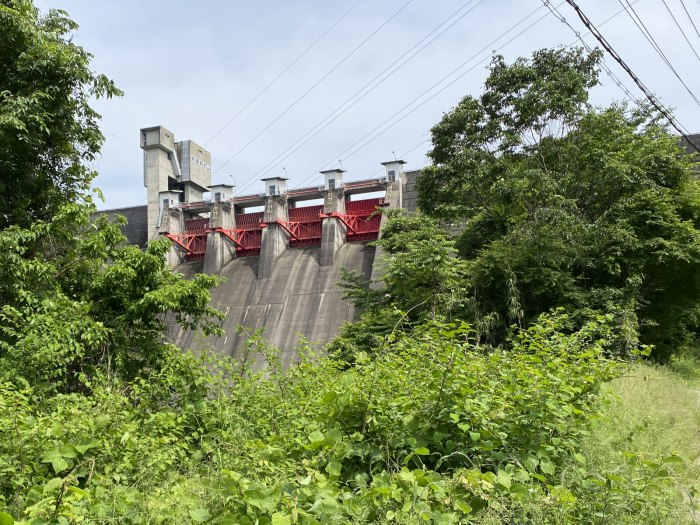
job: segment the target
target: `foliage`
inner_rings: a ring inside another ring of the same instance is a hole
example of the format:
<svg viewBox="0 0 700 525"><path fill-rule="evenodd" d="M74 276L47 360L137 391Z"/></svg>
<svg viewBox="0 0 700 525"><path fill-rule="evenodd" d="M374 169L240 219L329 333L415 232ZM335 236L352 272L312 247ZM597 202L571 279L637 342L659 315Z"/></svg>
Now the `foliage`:
<svg viewBox="0 0 700 525"><path fill-rule="evenodd" d="M151 243L144 253L131 246L124 246L118 223L110 223L104 215L91 222L92 206L76 204L63 206L51 221L35 223L27 228L13 226L0 232L0 370L7 377L23 377L39 388L60 391L88 389L93 381L102 375L133 379L146 370L158 370L173 352L163 338L169 317L187 327L201 326L207 333L219 330L214 321L218 313L209 306L209 289L219 281L215 277L200 275L189 281L171 272L163 257L169 246L165 241Z"/></svg>
<svg viewBox="0 0 700 525"><path fill-rule="evenodd" d="M362 314L359 321L342 326L340 337L330 345L330 352L347 360L358 351L373 352L383 337L398 328L407 329L428 319L442 316L450 319L465 308L467 277L464 262L457 258L454 242L444 230L428 217L418 216L407 216L397 210L389 210L381 237L373 243L379 247L381 271L379 281L368 287L361 275L345 272L340 286L344 289L344 297L352 301Z"/></svg>
<svg viewBox="0 0 700 525"><path fill-rule="evenodd" d="M283 371L274 351L256 334L248 349L262 352L270 367L264 376L239 364L202 363L181 353L198 378L205 379L211 369L222 370L229 381L205 380L210 394L175 405L135 392L144 402L135 408L128 389L97 388L89 395L74 393L42 398L29 385L5 381L0 388L0 423L16 436L0 444L0 498L12 515L29 523L185 522L206 523L476 523L497 515L513 523L528 523L543 511L550 523L581 523L585 493L578 499L579 482L563 479L571 464L584 468L578 451L596 411L599 385L620 373L618 364L601 357L603 341L591 337L602 329L592 325L573 335L561 334L558 318L545 318L517 336L510 351L487 352L473 343L473 332L468 325L427 323L409 336L389 336L373 360L360 356L351 367L303 352L300 362ZM151 385L174 375L167 372L143 382Z"/></svg>
<svg viewBox="0 0 700 525"><path fill-rule="evenodd" d="M586 481L592 494L598 495L588 501L589 513L599 515L601 522L628 523L697 523L700 470L697 442L700 414L697 392L700 367L696 361L694 373L689 375L690 363L683 371L683 375L677 375L673 367L661 367L638 363L626 374L603 388L613 394L603 412L603 416L595 422L591 436L584 440L581 452L588 458L587 469L592 475ZM693 382L684 378L693 374ZM679 456L688 459L681 462Z"/></svg>
<svg viewBox="0 0 700 525"><path fill-rule="evenodd" d="M615 314L619 335L613 346L623 354L636 346L638 332L643 342L656 345L655 356L665 359L673 349L687 342L697 321L700 286L700 202L697 186L688 180L689 160L655 114L646 108L628 109L622 104L596 110L588 105L588 90L597 83L599 52L587 55L580 50L541 50L528 59L519 59L508 66L501 57L495 58L482 96L467 96L433 128L432 164L418 180L419 204L424 212L438 218L463 221L466 227L458 242L461 256L469 260L471 295L475 309L474 323L481 319L493 320L492 341L501 343L512 324L527 325L541 313L562 305L582 322L599 311Z"/></svg>
<svg viewBox="0 0 700 525"><path fill-rule="evenodd" d="M106 76L94 74L90 68L91 55L72 42L71 34L78 26L62 11L52 10L42 17L30 0L1 0L0 6L0 143L0 230L13 223L27 227L37 219L49 220L61 204L72 201L87 190L95 174L85 164L95 158L104 140L98 126L99 115L88 105L92 97L110 97L121 94Z"/></svg>
<svg viewBox="0 0 700 525"><path fill-rule="evenodd" d="M501 349L480 343L490 316L473 314L483 304L479 261L458 259L453 241L433 222L423 217L390 216L378 247L387 254L380 288L366 289L356 277L347 276L346 292L364 311L360 324L345 328L346 341L332 360L303 347L299 362L284 370L276 350L257 333L250 336L245 352L260 353L268 368L252 371L250 354L237 363L202 351L195 355L166 342L171 324L216 333L219 314L209 306L209 290L218 280L202 274L187 280L169 271L163 258L168 242L152 242L144 252L123 245L120 224L98 216L86 191L92 175L85 165L98 152L101 138L87 98L117 93L109 81L88 71L89 56L66 36L75 26L62 11L40 18L31 3L21 0L0 0L2 54L0 58L0 184L8 184L24 173L27 181L0 209L0 423L0 524L157 523L200 523L276 525L342 523L596 523L648 509L646 494L665 494L681 457L667 452L655 464L635 451L629 456L636 464L630 475L591 462L582 453L591 442L590 428L600 413L600 389L624 369L603 352L619 334L619 312L600 315L589 299L572 321L563 315L528 315L528 328L516 327ZM537 67L550 72L565 89L538 80L523 61L517 68L495 67L501 81L535 86L527 96L493 98L493 105L518 107L518 112L492 116L515 129L545 130L553 118L567 127L601 115L579 110L593 79L559 67L556 55L541 54ZM685 254L679 240L693 241L692 221L678 212L679 194L661 192L663 203L623 232L657 228L659 242L641 234L636 253L612 242L608 262L624 255L637 272L648 250L665 247L657 262L680 265ZM598 285L597 301L635 305L648 281L632 273L620 288ZM599 211L605 217L651 206L660 192L652 183L642 197L631 191L619 209ZM523 320L520 303L526 281L515 265L508 268L511 319ZM493 217L477 220L477 212L464 238L479 245L478 230L496 246ZM518 145L518 133L505 131L502 142L519 167L530 165ZM557 218L567 211L534 185L532 191ZM596 57L571 56L579 69L592 72ZM508 219L498 235L507 235L518 221ZM688 197L684 213L694 219L694 201ZM491 256L494 269L504 260L502 253ZM621 124L621 144L632 133ZM521 216L526 216L515 200L509 206ZM556 140L541 155L555 155ZM458 319L475 318L473 326Z"/></svg>

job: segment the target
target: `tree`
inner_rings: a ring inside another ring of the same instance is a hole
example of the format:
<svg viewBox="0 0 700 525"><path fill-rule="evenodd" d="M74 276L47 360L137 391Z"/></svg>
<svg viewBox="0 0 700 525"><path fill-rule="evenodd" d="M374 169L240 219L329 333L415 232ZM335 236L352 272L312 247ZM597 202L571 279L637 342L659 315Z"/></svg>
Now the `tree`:
<svg viewBox="0 0 700 525"><path fill-rule="evenodd" d="M98 127L99 116L89 105L90 99L120 95L119 91L107 77L93 73L90 68L91 55L72 42L70 35L78 26L62 11L52 10L42 17L30 0L0 0L0 128L0 216L0 230L13 223L28 227L33 221L50 219L61 204L72 201L87 190L95 174L86 164L95 158L103 142L103 136Z"/></svg>
<svg viewBox="0 0 700 525"><path fill-rule="evenodd" d="M375 352L380 339L395 330L409 330L414 326L435 318L464 318L467 278L464 262L457 258L454 242L443 228L428 217L420 216L407 217L399 210L389 210L381 238L373 243L381 248L383 254L379 263L382 269L379 280L370 287L360 275L346 271L341 285L344 289L346 299L350 299L362 314L357 322L344 325L339 336L330 346L331 353L349 360L359 351Z"/></svg>
<svg viewBox="0 0 700 525"><path fill-rule="evenodd" d="M656 345L656 356L663 358L688 339L698 320L700 293L700 201L695 184L689 180L689 160L656 114L646 107L628 108L624 103L596 109L588 103L588 91L597 84L600 52L586 53L579 49L538 50L530 59L519 59L509 66L501 56L494 59L481 97L467 96L432 129L433 148L428 154L433 162L418 180L419 207L435 218L464 221L465 228L458 242L461 256L469 261L472 300L479 308L479 316L497 320L491 337L500 342L512 324L527 324L544 311L564 306L582 320L601 311L614 313L618 327L617 349L624 352L634 346L640 333L642 342Z"/></svg>
<svg viewBox="0 0 700 525"><path fill-rule="evenodd" d="M24 378L41 389L64 391L87 391L98 380L136 381L157 373L178 358L174 346L167 343L165 330L170 322L194 329L200 328L209 333L218 330L215 321L220 314L209 306L209 289L218 284L216 277L200 275L188 281L171 272L163 258L169 241L154 242L143 252L125 245L119 229L123 222L111 223L105 216L97 217L89 186L95 174L87 165L99 152L104 139L98 127L99 115L89 106L90 98L120 94L111 81L90 71L91 55L73 43L71 33L77 26L65 12L53 10L43 17L29 0L0 0L0 194L0 332L0 377Z"/></svg>
<svg viewBox="0 0 700 525"><path fill-rule="evenodd" d="M110 223L105 215L92 222L93 207L71 204L62 206L52 221L36 223L25 229L13 226L0 233L0 374L25 378L39 390L58 391L84 391L101 378L126 382L156 374L182 351L166 341L167 322L176 322L190 329L202 328L207 333L219 332L216 321L220 314L210 306L209 289L219 283L215 276L199 275L189 280L171 271L164 258L169 246L167 239L150 243L144 253L134 246L124 246L125 239L119 230L120 223Z"/></svg>

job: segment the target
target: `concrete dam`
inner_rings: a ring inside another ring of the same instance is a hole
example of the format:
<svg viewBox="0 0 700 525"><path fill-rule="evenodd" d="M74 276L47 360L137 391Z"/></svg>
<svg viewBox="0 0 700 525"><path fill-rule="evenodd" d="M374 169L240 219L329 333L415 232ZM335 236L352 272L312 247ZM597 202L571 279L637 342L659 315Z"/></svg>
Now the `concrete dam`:
<svg viewBox="0 0 700 525"><path fill-rule="evenodd" d="M149 240L166 236L171 242L168 260L173 270L188 276L198 273L217 274L226 281L212 291L212 305L227 315L221 325L225 335L205 338L189 331L173 330L168 336L182 348L210 347L223 354L242 359L248 334L262 328L266 341L281 350L282 363L287 366L297 358L296 349L301 336L317 347L331 341L345 322L354 320L356 313L338 285L343 270L358 272L369 282L378 277L380 249L367 244L379 236L383 220L382 211L391 208L415 209L415 181L418 171L404 171L404 161L398 160L383 163L386 173L383 177L347 182L341 169L323 171L324 185L289 190L286 177L272 177L261 180L263 192L237 197L231 184L211 185L211 154L192 141L175 142L173 134L162 126L141 129L141 147L144 151L144 182L148 195L148 205L109 211L127 216L129 224L124 231L130 243L143 245Z"/></svg>

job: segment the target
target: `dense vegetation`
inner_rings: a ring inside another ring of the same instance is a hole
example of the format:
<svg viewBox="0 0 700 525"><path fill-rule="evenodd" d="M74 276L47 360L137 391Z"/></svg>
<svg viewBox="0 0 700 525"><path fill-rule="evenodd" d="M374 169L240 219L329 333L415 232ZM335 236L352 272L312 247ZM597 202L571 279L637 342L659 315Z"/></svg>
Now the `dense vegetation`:
<svg viewBox="0 0 700 525"><path fill-rule="evenodd" d="M118 93L110 81L89 71L89 55L69 40L73 23L60 11L41 17L28 0L1 0L0 147L12 149L12 155L0 155L1 180L20 185L21 202L6 200L0 214L0 438L0 525L62 523L198 523L282 525L333 523L691 523L696 511L698 468L692 442L697 436L696 362L689 356L671 361L692 383L645 366L630 370L629 357L648 350L637 344L637 328L654 321L663 335L670 322L685 342L694 328L695 199L683 157L651 115L614 108L602 111L585 107L585 91L594 84L597 55L547 51L509 67L497 59L486 92L499 76L517 81L510 89L530 106L558 92L560 100L545 112L558 118L575 105L565 135L540 140L541 150L520 144L505 115L488 108L490 134L482 143L501 151L474 159L472 128L446 125L473 102L464 102L434 130L434 167L425 173L436 216L466 222L458 244L439 226L426 217L388 216L380 243L387 259L379 290L349 275L344 286L363 313L331 346L330 358L304 344L301 359L286 370L260 334L252 334L245 351L261 353L268 367L262 372L203 351L195 355L168 343L164 332L168 322L215 333L220 314L209 306L209 291L217 279L201 275L187 281L169 271L163 257L167 244L153 242L145 252L124 245L118 224L96 217L88 188L94 175L84 165L102 141L88 97ZM621 194L606 205L589 194L592 215L582 214L578 200L560 190L580 180L589 185L613 165L612 182ZM635 374L643 374L642 386L667 380L677 404L662 421L647 406L664 400L662 390L629 390ZM587 162L576 150L600 132L620 155L592 151ZM663 316L673 282L662 263L688 282L677 294L668 324ZM566 153L590 178L560 173L550 159L562 162ZM449 202L443 185L452 180L463 188L459 201ZM495 216L468 199L476 195L499 213ZM37 79L44 67L62 81ZM633 144L644 145L646 155L632 153ZM611 389L623 395L606 405ZM609 235L596 245L596 231ZM548 174L536 162L547 159ZM600 155L608 164L594 168Z"/></svg>
<svg viewBox="0 0 700 525"><path fill-rule="evenodd" d="M654 356L662 360L694 338L700 300L700 197L697 186L688 179L690 156L682 154L677 138L669 135L664 121L648 108L619 105L596 109L588 104L589 89L597 84L600 54L561 49L541 51L508 65L500 57L494 60L481 97L467 96L432 129L433 149L428 153L433 163L418 180L419 204L425 213L438 219L462 222L465 226L457 244L461 256L469 262L468 294L473 300L472 319L490 327L489 338L496 343L502 342L512 324L525 326L552 307L564 307L581 321L601 311L615 315L618 335L614 350L623 353L641 342L654 345Z"/></svg>

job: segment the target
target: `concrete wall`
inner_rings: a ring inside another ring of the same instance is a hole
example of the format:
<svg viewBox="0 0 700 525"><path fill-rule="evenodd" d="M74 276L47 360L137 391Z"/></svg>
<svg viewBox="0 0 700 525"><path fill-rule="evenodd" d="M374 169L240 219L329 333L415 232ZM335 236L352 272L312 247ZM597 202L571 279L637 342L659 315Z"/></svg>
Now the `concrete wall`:
<svg viewBox="0 0 700 525"><path fill-rule="evenodd" d="M682 137L680 142L682 147L690 154L694 154L696 157L700 158L700 153L691 144L695 145L698 148L700 148L700 133L689 135L688 134L687 139ZM692 172L692 176L697 179L700 179L700 162L693 167Z"/></svg>
<svg viewBox="0 0 700 525"><path fill-rule="evenodd" d="M420 170L414 170L405 172L405 183L402 204L404 209L410 212L416 212L418 209L417 199L416 182L417 179L420 174Z"/></svg>
<svg viewBox="0 0 700 525"><path fill-rule="evenodd" d="M259 257L234 258L220 273L227 281L212 291L212 305L227 313L221 327L226 331L223 337L202 338L188 331L171 332L170 336L183 348L199 348L210 346L217 351L241 359L246 337L236 334L236 326L241 325L251 330L264 328L266 339L281 350L282 363L287 366L297 358L296 347L300 333L316 344L325 344L336 336L342 324L355 318L354 306L342 299L342 291L337 284L341 278L341 269L358 271L369 280L374 260L375 248L362 243L350 243L339 247L333 266L320 266L320 248L293 248L285 250L276 262L270 278L258 281ZM189 263L176 268L183 274L190 275L201 271L201 263Z"/></svg>
<svg viewBox="0 0 700 525"><path fill-rule="evenodd" d="M148 240L147 205L138 206L122 208L107 210L103 212L111 218L117 215L122 215L127 219L128 224L122 228L122 232L127 238L127 244L132 245L136 245L144 249Z"/></svg>

